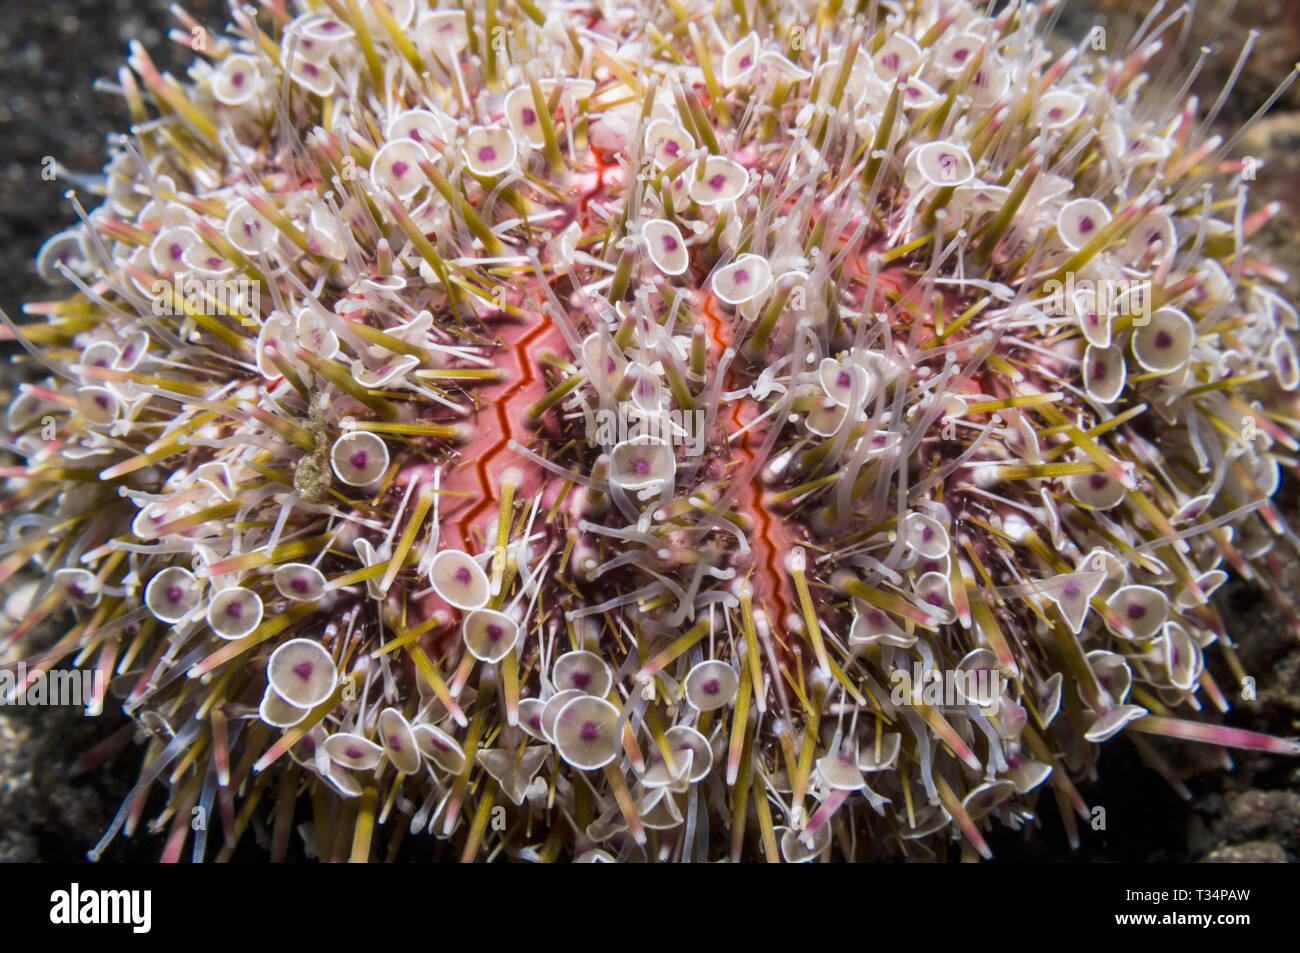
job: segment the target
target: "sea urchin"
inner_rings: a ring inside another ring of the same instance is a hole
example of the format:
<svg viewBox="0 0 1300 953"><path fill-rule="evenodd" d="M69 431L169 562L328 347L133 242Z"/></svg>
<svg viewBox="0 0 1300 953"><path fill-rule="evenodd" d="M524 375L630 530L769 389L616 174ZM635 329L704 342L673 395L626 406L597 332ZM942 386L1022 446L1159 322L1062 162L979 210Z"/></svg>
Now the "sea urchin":
<svg viewBox="0 0 1300 953"><path fill-rule="evenodd" d="M369 859L376 829L450 839L462 859L852 859L987 850L983 830L1029 824L1050 788L1070 834L1089 811L1071 778L1091 769L1097 744L1123 732L1158 766L1148 733L1293 754L1298 746L1194 715L1229 702L1202 662L1206 648L1235 659L1210 595L1234 571L1280 599L1270 547L1297 543L1271 500L1296 445L1297 312L1269 286L1277 272L1251 256L1248 239L1276 209L1247 214L1244 188L1185 91L1144 90L1144 66L1185 11L1144 29L1114 55L1093 37L1057 56L1046 42L1045 5L925 1L618 4L513 0L437 8L410 0L265 0L260 13L232 4L230 34L218 38L178 13L199 54L185 82L159 72L138 45L115 84L135 123L105 169L105 202L42 249L41 269L72 296L26 307L38 320L8 327L49 378L21 388L6 418L21 465L7 466L5 577L33 561L44 575L20 593L9 645L71 609L75 624L26 663L29 682L66 658L94 667L141 728L141 776L92 857L140 818L161 784L167 858L229 856L255 817L268 819L274 858L299 836L309 856Z"/></svg>

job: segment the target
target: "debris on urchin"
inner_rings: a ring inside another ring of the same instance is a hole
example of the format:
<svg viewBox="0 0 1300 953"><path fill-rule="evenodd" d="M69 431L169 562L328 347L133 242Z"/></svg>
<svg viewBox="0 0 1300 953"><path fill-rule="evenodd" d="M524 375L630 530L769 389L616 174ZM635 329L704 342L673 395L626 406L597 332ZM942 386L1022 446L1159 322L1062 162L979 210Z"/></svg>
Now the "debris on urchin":
<svg viewBox="0 0 1300 953"><path fill-rule="evenodd" d="M854 859L942 854L952 839L987 857L985 830L1033 824L1050 788L1071 838L1087 809L1073 779L1092 770L1096 744L1123 733L1171 780L1148 734L1295 754L1295 744L1218 724L1234 692L1205 670L1206 649L1242 675L1210 596L1232 569L1280 601L1273 541L1296 542L1270 499L1297 449L1295 314L1247 243L1275 209L1248 214L1223 141L1142 72L1164 25L1113 53L1084 46L1053 55L1036 4L866 3L857 17L796 3L628 7L520 1L470 8L328 0L285 11L231 6L232 34L205 43L185 82L160 74L138 45L116 83L135 123L106 168L104 203L42 250L42 271L74 289L11 331L50 375L10 404L7 429L26 464L7 467L8 577L31 559L46 574L7 638L10 645L71 605L77 620L29 676L67 659L108 674L146 749L139 780L92 857L166 791L167 856L228 857L255 817L269 820L273 858L300 837L309 856L369 858L377 829L448 839L462 859ZM189 830L194 807L220 819L218 836Z"/></svg>

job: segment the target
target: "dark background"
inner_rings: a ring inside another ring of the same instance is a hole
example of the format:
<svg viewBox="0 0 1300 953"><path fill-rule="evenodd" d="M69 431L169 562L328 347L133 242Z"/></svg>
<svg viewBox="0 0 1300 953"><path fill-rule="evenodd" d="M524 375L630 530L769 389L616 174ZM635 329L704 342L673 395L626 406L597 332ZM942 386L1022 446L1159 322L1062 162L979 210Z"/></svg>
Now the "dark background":
<svg viewBox="0 0 1300 953"><path fill-rule="evenodd" d="M21 303L48 294L31 264L42 240L76 220L63 194L73 183L41 180L41 159L49 155L74 172L94 173L106 160L105 135L122 130L127 118L114 97L92 90L96 77L114 79L132 38L144 43L160 67L180 75L193 54L165 36L175 23L162 0L0 0L0 307L17 320ZM1107 831L1084 830L1081 851L1070 852L1049 796L1039 801L1044 825L1030 837L1007 832L990 839L999 860L1300 860L1300 764L1293 760L1241 755L1233 773L1220 772L1195 745L1155 742L1164 755L1188 780L1195 799L1186 805L1136 757L1134 748L1121 738L1101 748L1098 781L1080 785L1087 802L1107 808ZM78 773L75 759L122 727L121 715L87 719L74 712L9 708L0 713L0 861L79 860L101 834L133 781L139 749L128 747L104 769ZM1219 55L1197 84L1204 110L1213 101L1251 26L1261 30L1254 55L1217 123L1230 136L1300 58L1300 0L1239 0L1203 0L1185 52L1174 54L1185 69L1201 43L1212 45ZM1248 672L1257 676L1260 700L1237 707L1233 724L1283 735L1300 734L1300 654L1296 638L1254 590L1237 584L1219 600ZM1264 257L1290 272L1289 297L1300 301L1300 251L1295 226L1300 200L1300 83L1237 150L1267 160L1252 191L1251 209L1276 199L1286 209L1260 239ZM1097 23L1106 27L1113 46L1130 34L1134 8L1151 5L1117 0L1069 0L1057 32L1076 43ZM116 842L105 858L151 860L161 851L161 839L140 833ZM183 5L201 22L215 28L226 22L226 6L213 0L191 0ZM7 349L0 370L0 404L14 380ZM1290 567L1288 590L1300 595L1295 553L1277 550ZM1293 525L1298 523L1294 484L1283 491ZM1210 650L1207 654L1221 684L1231 684ZM88 209L97 197L77 189Z"/></svg>

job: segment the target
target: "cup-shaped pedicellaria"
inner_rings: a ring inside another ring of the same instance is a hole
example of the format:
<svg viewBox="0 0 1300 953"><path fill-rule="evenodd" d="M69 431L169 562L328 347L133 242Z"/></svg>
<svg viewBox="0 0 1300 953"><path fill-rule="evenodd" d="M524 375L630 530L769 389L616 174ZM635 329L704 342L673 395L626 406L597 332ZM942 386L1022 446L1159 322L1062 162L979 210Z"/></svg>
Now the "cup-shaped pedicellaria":
<svg viewBox="0 0 1300 953"><path fill-rule="evenodd" d="M355 431L341 436L334 442L330 452L330 460L335 474L340 481L349 486L366 487L375 484L387 469L389 462L389 453L385 442L373 433Z"/></svg>
<svg viewBox="0 0 1300 953"><path fill-rule="evenodd" d="M302 722L308 716L309 708L292 705L279 695L269 684L264 691L257 710L259 719L266 724L276 728L291 728Z"/></svg>
<svg viewBox="0 0 1300 953"><path fill-rule="evenodd" d="M300 563L288 563L278 567L273 575L276 590L285 598L294 601L309 601L320 598L324 594L326 583L325 577L316 567Z"/></svg>
<svg viewBox="0 0 1300 953"><path fill-rule="evenodd" d="M476 175L487 176L499 175L515 166L518 155L517 145L514 135L507 129L499 127L475 127L467 134L464 147L464 154L467 165Z"/></svg>
<svg viewBox="0 0 1300 953"><path fill-rule="evenodd" d="M684 239L678 227L672 222L660 219L646 221L642 227L642 236L647 252L654 263L664 274L672 276L683 274L689 266L690 260Z"/></svg>
<svg viewBox="0 0 1300 953"><path fill-rule="evenodd" d="M434 591L448 603L460 610L476 610L485 605L489 597L489 579L477 561L464 552L453 550L442 550L435 556L430 569L430 578Z"/></svg>
<svg viewBox="0 0 1300 953"><path fill-rule="evenodd" d="M550 679L558 692L573 689L589 694L602 697L607 695L613 683L613 678L609 668L599 655L586 651L576 651L567 653L556 660Z"/></svg>
<svg viewBox="0 0 1300 953"><path fill-rule="evenodd" d="M463 626L463 637L467 648L474 657L485 662L498 662L514 648L518 634L518 624L506 614L490 609L476 609L466 614Z"/></svg>
<svg viewBox="0 0 1300 953"><path fill-rule="evenodd" d="M176 623L189 614L199 604L202 586L192 573L180 567L167 567L152 577L144 590L144 602L156 618L165 623Z"/></svg>
<svg viewBox="0 0 1300 953"><path fill-rule="evenodd" d="M364 771L371 770L379 764L385 753L385 749L360 735L348 733L338 733L325 739L325 751L332 761L347 769Z"/></svg>
<svg viewBox="0 0 1300 953"><path fill-rule="evenodd" d="M386 708L380 715L378 722L378 732L382 742L383 751L396 768L403 773L410 774L417 772L420 768L422 753L411 727L403 715L394 708Z"/></svg>
<svg viewBox="0 0 1300 953"><path fill-rule="evenodd" d="M337 683L337 671L333 659L320 643L301 638L284 642L272 653L267 662L267 678L271 687L280 698L294 707L309 709L319 705L329 697Z"/></svg>
<svg viewBox="0 0 1300 953"><path fill-rule="evenodd" d="M213 633L220 638L230 640L240 639L254 631L261 622L264 608L261 598L253 590L236 586L223 589L211 595L206 612L206 620Z"/></svg>
<svg viewBox="0 0 1300 953"><path fill-rule="evenodd" d="M465 754L459 742L450 734L434 725L420 724L413 727L412 732L416 742L425 758L443 770L457 775L465 765Z"/></svg>
<svg viewBox="0 0 1300 953"><path fill-rule="evenodd" d="M1196 330L1186 314L1175 308L1161 308L1152 315L1149 322L1134 330L1132 344L1133 352L1137 360L1146 370L1154 372L1171 372L1182 368L1188 360L1196 337Z"/></svg>
<svg viewBox="0 0 1300 953"><path fill-rule="evenodd" d="M617 755L621 740L618 709L603 699L585 695L569 701L557 715L552 733L557 750L567 763L581 770L593 770L608 764Z"/></svg>
<svg viewBox="0 0 1300 953"><path fill-rule="evenodd" d="M548 699L542 711L539 725L544 738L554 744L556 740L555 731L556 723L560 713L567 704L577 698L587 696L586 692L579 689L565 689L565 690L557 692Z"/></svg>
<svg viewBox="0 0 1300 953"><path fill-rule="evenodd" d="M738 677L730 665L720 661L704 661L690 670L685 681L685 691L686 697L692 706L701 711L711 711L726 706L734 700L737 691Z"/></svg>

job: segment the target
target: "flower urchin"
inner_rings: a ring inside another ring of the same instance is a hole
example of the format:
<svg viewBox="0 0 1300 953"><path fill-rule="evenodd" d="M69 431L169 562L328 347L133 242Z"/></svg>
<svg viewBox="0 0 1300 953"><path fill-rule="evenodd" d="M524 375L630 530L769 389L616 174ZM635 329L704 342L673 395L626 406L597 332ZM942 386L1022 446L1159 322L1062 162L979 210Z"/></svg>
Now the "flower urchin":
<svg viewBox="0 0 1300 953"><path fill-rule="evenodd" d="M1145 733L1295 754L1296 744L1183 716L1228 700L1202 663L1211 642L1241 674L1209 596L1232 569L1279 596L1270 546L1290 533L1270 499L1295 449L1296 311L1268 287L1276 272L1250 256L1247 240L1275 209L1251 215L1194 103L1138 95L1163 22L1113 58L1089 42L1054 59L1032 2L986 11L963 0L859 3L857 13L805 3L668 4L664 10L526 0L432 10L414 0L303 2L298 17L267 1L261 21L232 5L233 35L203 43L188 84L159 73L138 46L118 82L136 125L106 168L106 203L42 250L43 270L76 286L71 299L27 307L45 321L10 328L51 376L14 399L6 422L26 465L9 467L7 577L32 559L46 572L7 639L10 645L71 602L77 624L36 658L32 676L71 656L106 674L148 742L140 779L92 857L142 816L151 787L166 783L167 858L180 856L196 809L221 816L222 846L195 832L193 857L228 856L259 811L272 821L272 856L284 857L294 825L315 856L369 858L376 824L452 840L460 857L588 860L930 856L952 837L987 857L984 829L1033 823L1040 786L1051 787L1070 836L1087 809L1070 776L1092 768L1095 744L1123 732L1172 780Z"/></svg>

